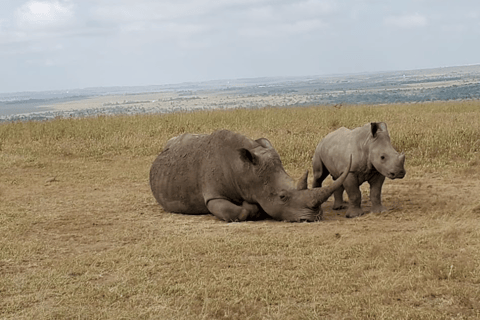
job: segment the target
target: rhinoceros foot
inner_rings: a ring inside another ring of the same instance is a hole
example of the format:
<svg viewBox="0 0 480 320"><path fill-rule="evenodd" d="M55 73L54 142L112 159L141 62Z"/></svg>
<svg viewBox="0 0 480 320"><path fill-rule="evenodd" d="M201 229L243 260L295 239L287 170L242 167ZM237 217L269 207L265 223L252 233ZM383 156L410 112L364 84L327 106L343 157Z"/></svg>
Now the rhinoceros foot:
<svg viewBox="0 0 480 320"><path fill-rule="evenodd" d="M352 218L360 216L364 214L363 210L360 208L355 207L351 207L347 210L346 217L348 218Z"/></svg>
<svg viewBox="0 0 480 320"><path fill-rule="evenodd" d="M241 217L239 218L240 222L248 219L255 220L261 216L262 212L257 204L252 204L245 201L241 204L243 208Z"/></svg>
<svg viewBox="0 0 480 320"><path fill-rule="evenodd" d="M342 210L348 208L348 202L343 201L339 203L334 203L332 207L333 210Z"/></svg>
<svg viewBox="0 0 480 320"><path fill-rule="evenodd" d="M376 206L372 206L371 211L373 213L380 213L388 211L388 209L382 205L378 205Z"/></svg>

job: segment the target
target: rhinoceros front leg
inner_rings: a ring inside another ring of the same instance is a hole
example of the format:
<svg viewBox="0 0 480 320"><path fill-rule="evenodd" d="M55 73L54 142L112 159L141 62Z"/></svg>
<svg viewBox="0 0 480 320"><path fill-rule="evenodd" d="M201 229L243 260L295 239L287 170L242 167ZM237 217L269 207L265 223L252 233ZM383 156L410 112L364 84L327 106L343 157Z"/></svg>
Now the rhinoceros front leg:
<svg viewBox="0 0 480 320"><path fill-rule="evenodd" d="M369 180L370 188L370 197L372 205L371 211L374 213L380 213L388 210L387 209L387 208L382 205L381 200L381 193L383 184L385 180L385 176L384 176L380 174L376 174L373 178Z"/></svg>
<svg viewBox="0 0 480 320"><path fill-rule="evenodd" d="M257 215L259 211L259 207L255 204L251 204L245 201L243 202L241 206L235 204L225 199L213 199L208 202L207 207L210 212L218 218L225 221L229 222L236 221L245 221L249 217L253 217Z"/></svg>
<svg viewBox="0 0 480 320"><path fill-rule="evenodd" d="M358 180L353 174L349 174L346 179L343 185L348 195L349 201L349 205L346 214L346 218L351 218L359 216L363 214L363 210L361 208L361 193Z"/></svg>

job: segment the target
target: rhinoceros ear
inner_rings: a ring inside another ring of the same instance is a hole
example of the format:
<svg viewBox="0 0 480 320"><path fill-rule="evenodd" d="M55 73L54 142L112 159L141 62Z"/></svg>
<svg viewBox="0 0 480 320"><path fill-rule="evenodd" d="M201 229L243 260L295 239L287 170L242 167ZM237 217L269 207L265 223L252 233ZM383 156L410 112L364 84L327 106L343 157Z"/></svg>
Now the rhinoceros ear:
<svg viewBox="0 0 480 320"><path fill-rule="evenodd" d="M254 140L262 146L266 148L273 148L273 147L269 140L265 138L260 138L256 140Z"/></svg>
<svg viewBox="0 0 480 320"><path fill-rule="evenodd" d="M250 152L250 150L243 148L242 148L238 150L240 155L241 160L245 162L248 162L254 165L257 165L259 161L258 162L258 158L254 153Z"/></svg>
<svg viewBox="0 0 480 320"><path fill-rule="evenodd" d="M372 136L375 137L376 137L377 132L387 132L387 127L385 123L383 122L372 122L371 124L371 128Z"/></svg>
<svg viewBox="0 0 480 320"><path fill-rule="evenodd" d="M373 137L375 137L378 129L378 127L377 123L373 122L371 124L371 132Z"/></svg>

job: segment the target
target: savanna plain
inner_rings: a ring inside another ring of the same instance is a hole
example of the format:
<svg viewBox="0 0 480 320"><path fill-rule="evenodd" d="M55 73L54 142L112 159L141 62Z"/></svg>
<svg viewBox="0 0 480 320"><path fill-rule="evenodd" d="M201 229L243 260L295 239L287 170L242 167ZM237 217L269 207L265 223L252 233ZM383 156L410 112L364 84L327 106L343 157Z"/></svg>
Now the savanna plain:
<svg viewBox="0 0 480 320"><path fill-rule="evenodd" d="M418 103L378 106L362 106L243 109L155 115L105 116L33 122L3 123L0 127L0 318L7 319L480 319L480 101ZM390 210L377 214L369 213L368 184L362 185L364 216L346 220L344 211L332 211L333 197L323 204L325 220L312 223L290 223L267 220L227 224L210 215L192 216L167 213L155 201L149 187L148 177L151 164L168 139L185 132L208 133L222 128L241 133L251 138L267 137L281 156L286 172L298 179L307 168L311 171L311 160L317 143L328 133L342 126L353 128L373 121L386 121L395 148L406 153L406 177L401 180L387 180L383 189L383 203Z"/></svg>

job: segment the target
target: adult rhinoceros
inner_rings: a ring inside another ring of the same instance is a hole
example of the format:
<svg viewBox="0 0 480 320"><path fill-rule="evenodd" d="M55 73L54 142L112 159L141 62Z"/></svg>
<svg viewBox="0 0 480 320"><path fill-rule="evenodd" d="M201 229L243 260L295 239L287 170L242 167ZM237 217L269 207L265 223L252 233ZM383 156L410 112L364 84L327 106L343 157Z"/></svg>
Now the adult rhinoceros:
<svg viewBox="0 0 480 320"><path fill-rule="evenodd" d="M405 155L397 152L392 146L386 124L382 122L373 122L352 130L343 127L327 135L317 146L313 159L314 182L312 187L321 187L323 181L330 173L334 178L339 177L350 156L354 156L350 173L342 184L334 193L334 202L333 209L337 210L345 208L347 204L343 201L343 191L346 190L350 203L346 213L346 217L355 217L363 214L361 207L361 194L359 186L368 180L370 186L370 196L372 204L372 212L382 212L386 210L381 204L381 191L385 178L396 179L402 179L406 173L404 167Z"/></svg>
<svg viewBox="0 0 480 320"><path fill-rule="evenodd" d="M227 221L242 221L255 218L265 213L277 220L296 221L314 221L322 218L321 204L342 184L348 173L351 163L347 163L343 173L335 183L325 188L307 189L307 171L296 186L293 179L285 172L278 154L269 141L264 138L252 140L240 134L221 129L209 135L184 134L169 140L164 149L153 162L150 172L150 185L154 196L160 205L168 212L191 214L202 214L211 213L220 219Z"/></svg>

